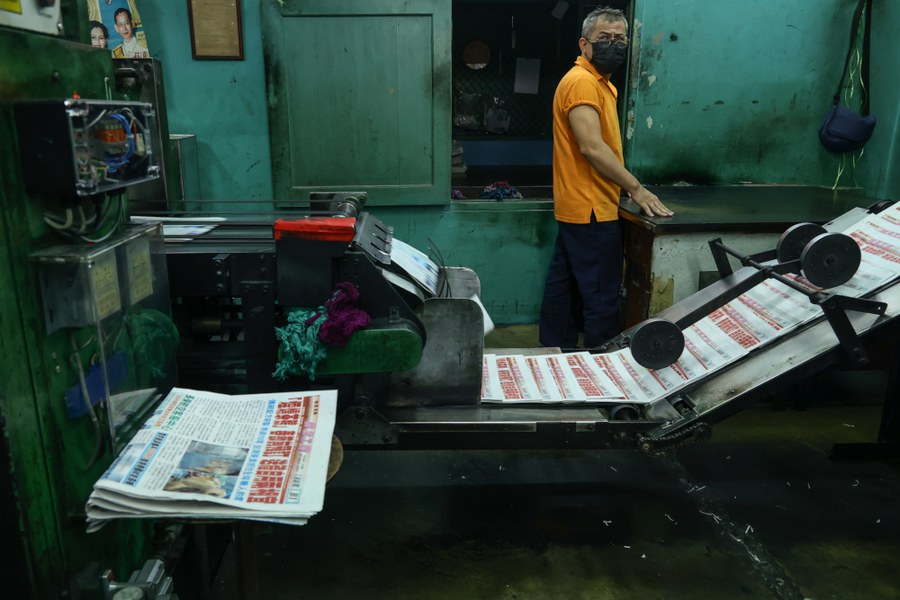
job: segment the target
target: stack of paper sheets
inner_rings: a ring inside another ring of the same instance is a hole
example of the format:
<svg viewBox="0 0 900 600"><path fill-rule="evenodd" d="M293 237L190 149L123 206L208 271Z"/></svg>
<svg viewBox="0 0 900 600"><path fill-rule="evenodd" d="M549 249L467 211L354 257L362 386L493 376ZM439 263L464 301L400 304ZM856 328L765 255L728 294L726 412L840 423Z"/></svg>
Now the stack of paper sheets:
<svg viewBox="0 0 900 600"><path fill-rule="evenodd" d="M666 396L739 359L752 351L821 316L822 309L803 294L774 279L767 279L684 330L685 348L678 361L664 369L650 370L638 365L628 348L604 354L577 353L533 356L500 356L489 354L484 355L482 397L483 402L516 403L602 402L611 403L647 403ZM876 215L869 215L843 232L853 238L860 246L862 258L859 269L847 283L829 291L843 296L861 297L894 280L900 275L900 201ZM802 277L789 275L794 280L813 290L817 289Z"/></svg>
<svg viewBox="0 0 900 600"><path fill-rule="evenodd" d="M301 525L322 509L338 394L333 390L232 396L179 388L174 388L96 484L87 502L88 531L98 530L107 520L122 518L247 519Z"/></svg>

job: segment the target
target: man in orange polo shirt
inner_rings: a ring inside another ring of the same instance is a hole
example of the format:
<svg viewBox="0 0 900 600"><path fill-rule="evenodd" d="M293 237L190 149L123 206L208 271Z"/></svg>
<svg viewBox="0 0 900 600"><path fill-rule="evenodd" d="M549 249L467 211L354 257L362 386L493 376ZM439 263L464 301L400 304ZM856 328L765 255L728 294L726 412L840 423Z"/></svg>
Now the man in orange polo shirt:
<svg viewBox="0 0 900 600"><path fill-rule="evenodd" d="M540 341L543 345L576 348L578 332L575 317L576 290L583 300L584 348L594 348L619 332L619 294L622 282L623 249L618 216L619 196L624 189L647 216L669 216L673 214L654 194L646 189L624 166L621 135L616 104L617 91L608 78L626 60L628 41L628 23L622 11L601 6L584 19L579 45L581 52L573 67L560 81L553 100L553 180L554 214L559 227L554 256L546 282L540 318Z"/></svg>

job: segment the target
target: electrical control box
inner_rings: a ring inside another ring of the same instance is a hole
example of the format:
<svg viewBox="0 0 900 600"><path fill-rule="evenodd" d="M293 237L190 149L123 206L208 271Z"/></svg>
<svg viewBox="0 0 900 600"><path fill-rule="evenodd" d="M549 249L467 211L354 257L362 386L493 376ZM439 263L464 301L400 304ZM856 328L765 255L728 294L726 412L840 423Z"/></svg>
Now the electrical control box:
<svg viewBox="0 0 900 600"><path fill-rule="evenodd" d="M68 336L72 350L67 361L77 374L74 385L65 391L66 417L75 420L89 414L108 427L107 439L114 452L123 448L157 401L173 386L176 380L175 356L179 335L172 320L162 224L155 222L132 226L105 241L90 245L78 244L50 247L32 254L41 295L46 333ZM101 407L106 418L96 418Z"/></svg>
<svg viewBox="0 0 900 600"><path fill-rule="evenodd" d="M154 294L157 279L154 262L159 261L164 252L159 223L149 223L133 229L104 243L93 245L56 246L34 253L31 257L37 265L47 335L61 328L94 325L130 306L136 305Z"/></svg>
<svg viewBox="0 0 900 600"><path fill-rule="evenodd" d="M56 0L0 0L0 25L52 35L63 35L63 30L60 2Z"/></svg>
<svg viewBox="0 0 900 600"><path fill-rule="evenodd" d="M78 198L121 188L161 177L160 149L155 148L152 140L158 139L156 115L151 103L66 98L68 99L21 101L13 104L23 178L26 188L30 193L57 194L63 204L74 204Z"/></svg>

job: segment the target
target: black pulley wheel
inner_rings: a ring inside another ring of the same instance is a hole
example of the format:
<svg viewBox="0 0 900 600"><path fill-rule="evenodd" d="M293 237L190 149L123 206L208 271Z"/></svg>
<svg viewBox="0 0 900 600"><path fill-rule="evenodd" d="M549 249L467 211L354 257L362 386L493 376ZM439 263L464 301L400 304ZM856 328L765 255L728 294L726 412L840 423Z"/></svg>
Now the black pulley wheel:
<svg viewBox="0 0 900 600"><path fill-rule="evenodd" d="M634 421L640 418L641 414L637 407L630 405L624 404L615 406L610 411L610 420L627 421Z"/></svg>
<svg viewBox="0 0 900 600"><path fill-rule="evenodd" d="M780 237L776 246L776 256L779 263L784 263L800 259L802 252L805 247L813 238L827 232L822 226L812 223L798 223L788 228Z"/></svg>
<svg viewBox="0 0 900 600"><path fill-rule="evenodd" d="M649 369L660 369L668 366L677 361L684 348L684 337L679 327L670 321L659 318L655 318L645 321L637 326L631 336L630 347L634 359L641 365Z"/></svg>
<svg viewBox="0 0 900 600"><path fill-rule="evenodd" d="M842 285L851 279L858 269L861 261L861 252L857 243L849 235L833 232L819 235L812 239L804 248L800 256L802 273L809 282L818 287L826 289Z"/></svg>

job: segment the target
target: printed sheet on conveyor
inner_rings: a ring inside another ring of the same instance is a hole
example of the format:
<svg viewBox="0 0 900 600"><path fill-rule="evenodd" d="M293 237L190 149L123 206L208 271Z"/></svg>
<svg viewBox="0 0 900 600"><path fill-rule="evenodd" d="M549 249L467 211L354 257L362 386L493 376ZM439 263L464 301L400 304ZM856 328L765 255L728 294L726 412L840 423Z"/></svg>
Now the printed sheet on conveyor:
<svg viewBox="0 0 900 600"><path fill-rule="evenodd" d="M507 404L522 403L647 403L666 396L733 362L822 315L822 309L801 293L774 279L768 279L714 311L684 330L685 348L678 361L663 369L651 370L641 366L633 359L630 349L595 355L586 352L529 356L485 354L483 364L482 401ZM843 296L863 297L900 276L900 201L878 214L867 216L843 232L856 241L861 250L861 266L848 282L829 291ZM800 275L786 275L812 290L817 289Z"/></svg>

